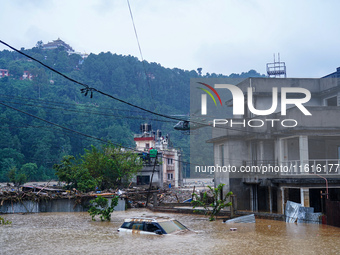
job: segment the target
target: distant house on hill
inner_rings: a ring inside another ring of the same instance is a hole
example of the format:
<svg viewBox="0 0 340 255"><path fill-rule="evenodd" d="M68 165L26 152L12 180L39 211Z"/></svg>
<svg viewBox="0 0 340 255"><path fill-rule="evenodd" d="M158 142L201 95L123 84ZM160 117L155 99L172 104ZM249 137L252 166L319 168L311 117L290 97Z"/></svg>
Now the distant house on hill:
<svg viewBox="0 0 340 255"><path fill-rule="evenodd" d="M21 79L24 80L29 79L27 80L32 80L33 79L33 75L29 73L31 72L27 71L24 71L24 73Z"/></svg>
<svg viewBox="0 0 340 255"><path fill-rule="evenodd" d="M69 55L74 54L75 54L79 55L84 59L80 61L79 64L82 64L85 58L86 59L88 56L88 54L79 52L75 52L75 50L69 45L59 38L56 40L51 41L53 42L48 42L47 44L43 44L42 47L45 50L51 50L56 49L62 46Z"/></svg>
<svg viewBox="0 0 340 255"><path fill-rule="evenodd" d="M47 50L51 50L56 49L60 47L64 47L65 50L70 54L74 51L72 47L64 42L64 41L59 38L56 40L51 41L53 42L47 42L49 43L45 44L42 45L43 49Z"/></svg>
<svg viewBox="0 0 340 255"><path fill-rule="evenodd" d="M25 79L31 80L33 79L33 75L29 73L31 72L27 71L24 71L22 77L19 78L22 80L27 80ZM0 78L9 77L10 77L10 73L9 73L8 69L0 69Z"/></svg>
<svg viewBox="0 0 340 255"><path fill-rule="evenodd" d="M6 77L9 76L9 73L7 69L0 69L0 78Z"/></svg>

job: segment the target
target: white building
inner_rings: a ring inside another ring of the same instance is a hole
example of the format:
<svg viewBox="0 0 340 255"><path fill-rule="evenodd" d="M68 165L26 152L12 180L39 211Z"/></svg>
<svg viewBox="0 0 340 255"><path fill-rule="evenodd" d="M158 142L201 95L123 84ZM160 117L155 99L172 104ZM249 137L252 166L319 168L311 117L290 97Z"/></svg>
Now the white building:
<svg viewBox="0 0 340 255"><path fill-rule="evenodd" d="M149 184L152 177L152 182L156 184L160 187L169 186L170 183L171 186L178 187L182 183L181 166L180 159L181 161L181 155L180 151L173 148L169 145L170 141L168 135L162 136L161 130L153 131L150 124L143 124L140 126L141 134L135 134L134 139L136 143L136 149L141 152L141 157L144 158L143 168L133 181L138 185ZM157 158L157 162L154 166L154 161L149 158L149 151L152 147L158 151Z"/></svg>

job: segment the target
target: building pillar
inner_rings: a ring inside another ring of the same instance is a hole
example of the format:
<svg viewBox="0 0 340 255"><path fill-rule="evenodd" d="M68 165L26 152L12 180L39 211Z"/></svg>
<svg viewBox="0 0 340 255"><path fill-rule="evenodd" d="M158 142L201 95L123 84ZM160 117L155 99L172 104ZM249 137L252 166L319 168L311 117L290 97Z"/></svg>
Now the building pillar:
<svg viewBox="0 0 340 255"><path fill-rule="evenodd" d="M285 163L288 159L288 154L287 139L280 138L277 143L278 159L278 164L280 165L284 165L284 161Z"/></svg>
<svg viewBox="0 0 340 255"><path fill-rule="evenodd" d="M303 192L303 188L300 188L300 197L301 205L304 206L304 199Z"/></svg>
<svg viewBox="0 0 340 255"><path fill-rule="evenodd" d="M310 207L309 192L309 188L300 188L300 195L301 205L305 207Z"/></svg>
<svg viewBox="0 0 340 255"><path fill-rule="evenodd" d="M268 186L268 194L269 206L269 210L271 214L272 212L272 191L271 186Z"/></svg>
<svg viewBox="0 0 340 255"><path fill-rule="evenodd" d="M254 198L255 206L255 211L258 212L258 189L256 183L254 186L255 200Z"/></svg>
<svg viewBox="0 0 340 255"><path fill-rule="evenodd" d="M302 169L304 169L304 165L309 163L309 159L308 144L308 136L299 136L299 150L300 164L302 167Z"/></svg>
<svg viewBox="0 0 340 255"><path fill-rule="evenodd" d="M163 188L164 184L163 186L164 180L164 172L163 168L164 164L163 163L161 164L159 159L158 158L158 163L159 163L157 167L158 168L159 178L159 183L160 188ZM163 154L161 154L160 157L161 159L163 156Z"/></svg>
<svg viewBox="0 0 340 255"><path fill-rule="evenodd" d="M285 201L284 194L284 188L282 187L281 186L277 193L277 207L278 205L277 212L279 213L284 214L284 199Z"/></svg>
<svg viewBox="0 0 340 255"><path fill-rule="evenodd" d="M253 199L254 201L254 196L253 185L251 185L250 188L250 210L253 211L254 211L254 204Z"/></svg>
<svg viewBox="0 0 340 255"><path fill-rule="evenodd" d="M173 161L175 170L174 173L175 171L175 187L178 188L179 178L179 172L180 174L179 165L180 165L179 162L178 152L176 150L175 154L174 163Z"/></svg>
<svg viewBox="0 0 340 255"><path fill-rule="evenodd" d="M250 192L250 201L251 211L256 212L258 211L258 201L257 186L258 185L255 184L251 185Z"/></svg>
<svg viewBox="0 0 340 255"><path fill-rule="evenodd" d="M264 159L264 143L265 142L261 141L259 143L259 161L262 163Z"/></svg>

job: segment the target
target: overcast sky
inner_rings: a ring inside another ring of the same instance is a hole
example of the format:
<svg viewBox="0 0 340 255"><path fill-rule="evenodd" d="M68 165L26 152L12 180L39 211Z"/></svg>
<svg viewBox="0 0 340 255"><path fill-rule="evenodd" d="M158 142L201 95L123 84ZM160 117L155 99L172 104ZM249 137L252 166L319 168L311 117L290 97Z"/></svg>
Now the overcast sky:
<svg viewBox="0 0 340 255"><path fill-rule="evenodd" d="M340 65L340 1L336 0L170 0L129 0L132 11L144 59L150 62L156 62L166 67L194 70L201 66L204 72L227 74L246 72L253 68L262 74L266 74L266 63L273 62L273 53L280 53L281 60L287 64L287 77L320 77L335 71ZM0 0L0 39L17 48L33 48L40 39L45 43L59 37L79 52L94 53L109 52L125 55L132 55L141 59L128 7L127 0ZM0 50L7 49L2 44Z"/></svg>

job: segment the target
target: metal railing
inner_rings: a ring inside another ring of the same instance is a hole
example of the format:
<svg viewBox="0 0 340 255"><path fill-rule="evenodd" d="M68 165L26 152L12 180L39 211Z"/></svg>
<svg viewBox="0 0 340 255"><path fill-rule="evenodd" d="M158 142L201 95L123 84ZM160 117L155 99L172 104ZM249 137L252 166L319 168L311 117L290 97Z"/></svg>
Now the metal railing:
<svg viewBox="0 0 340 255"><path fill-rule="evenodd" d="M175 166L167 165L166 169L168 170L166 171L174 171L175 170Z"/></svg>
<svg viewBox="0 0 340 255"><path fill-rule="evenodd" d="M249 160L247 161L243 161L242 164L244 166L248 165L247 166L259 165L263 164L261 165L272 165L274 166L278 164L278 161L274 160Z"/></svg>

